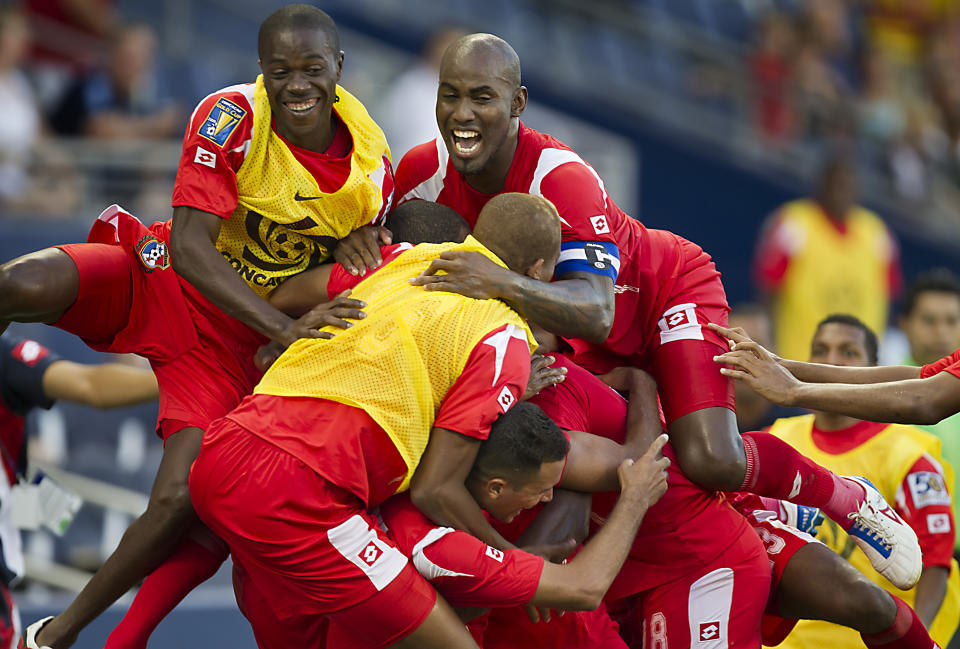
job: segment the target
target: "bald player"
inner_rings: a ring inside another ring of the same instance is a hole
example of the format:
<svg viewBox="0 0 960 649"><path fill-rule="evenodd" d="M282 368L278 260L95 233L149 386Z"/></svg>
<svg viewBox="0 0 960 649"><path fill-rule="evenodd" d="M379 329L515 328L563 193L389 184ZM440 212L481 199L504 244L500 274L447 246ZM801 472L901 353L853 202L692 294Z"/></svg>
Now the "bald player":
<svg viewBox="0 0 960 649"><path fill-rule="evenodd" d="M883 574L904 588L916 583L922 566L916 537L904 521L879 514L889 508L877 491L862 482L837 476L807 460L788 445L770 436L740 435L735 421L733 385L710 360L727 349L723 338L703 325L709 322L726 323L728 308L720 276L709 256L696 245L666 231L647 229L616 206L595 170L561 142L527 127L519 120L527 103L527 90L521 83L519 58L508 43L490 34L472 34L459 39L445 52L440 69L436 112L441 138L411 149L397 167L396 187L397 202L424 199L451 206L472 224L485 203L501 192L522 192L547 198L557 207L563 227L562 250L552 284L537 283L462 251L447 251L416 281L430 290L458 292L469 297L503 299L530 321L567 338L577 362L598 373L626 364L650 371L657 380L668 427L681 469L696 483L708 489L743 490L820 508L853 536Z"/></svg>

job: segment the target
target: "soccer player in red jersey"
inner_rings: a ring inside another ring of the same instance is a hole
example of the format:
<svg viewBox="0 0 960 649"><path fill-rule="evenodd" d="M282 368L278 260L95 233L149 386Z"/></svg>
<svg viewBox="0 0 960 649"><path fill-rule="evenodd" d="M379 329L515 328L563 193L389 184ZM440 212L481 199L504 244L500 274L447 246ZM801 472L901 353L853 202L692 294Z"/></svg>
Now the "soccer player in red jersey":
<svg viewBox="0 0 960 649"><path fill-rule="evenodd" d="M616 206L596 172L565 145L520 123L528 92L521 84L519 59L507 42L488 34L472 34L454 43L442 58L436 111L441 138L411 149L397 167L395 194L399 202L423 198L451 206L471 222L489 198L501 192L524 192L545 197L556 205L563 223L562 253L553 284L537 285L466 254L448 252L417 280L429 289L458 292L472 297L504 299L531 321L568 339L577 360L598 373L625 363L650 370L658 381L670 435L681 468L694 482L709 489L744 490L820 508L865 545L868 526L877 528L887 544L875 555L886 576L906 588L919 578L920 552L911 529L903 523L879 515L886 505L875 491L854 480L839 477L805 459L785 443L737 431L731 383L711 364L712 357L726 350L725 340L703 325L709 322L726 323L728 308L719 275L708 255L696 245L666 231L647 229Z"/></svg>
<svg viewBox="0 0 960 649"><path fill-rule="evenodd" d="M263 76L255 83L226 89L203 100L188 124L173 199L173 220L147 227L118 207L108 208L96 222L86 244L56 247L21 257L0 267L0 329L11 321L41 321L72 331L97 349L136 352L150 358L161 389L158 431L165 439L165 452L146 513L131 525L114 553L68 609L45 625L36 637L40 644L65 649L94 617L178 546L194 519L186 479L207 423L231 410L251 389L260 375L252 363L254 352L268 338L286 346L298 338L318 336L317 327L358 313L355 301L341 301L296 321L262 299L285 278L315 265L339 249L338 241L369 241L367 234L350 235L380 218L390 202L393 181L385 138L361 104L338 85L343 59L335 24L324 12L307 5L291 5L271 14L261 26L257 44ZM135 620L109 642L111 647L143 647L149 630L185 592L214 572L226 554L189 539L181 541L175 562L150 574L144 596L133 606Z"/></svg>

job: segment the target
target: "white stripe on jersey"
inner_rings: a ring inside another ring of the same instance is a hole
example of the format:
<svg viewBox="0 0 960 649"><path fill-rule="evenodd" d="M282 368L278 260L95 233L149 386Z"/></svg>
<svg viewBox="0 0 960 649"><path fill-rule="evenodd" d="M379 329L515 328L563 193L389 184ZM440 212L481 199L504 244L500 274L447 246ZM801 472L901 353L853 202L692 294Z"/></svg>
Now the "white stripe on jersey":
<svg viewBox="0 0 960 649"><path fill-rule="evenodd" d="M429 581L439 577L473 577L473 575L465 573L460 573L440 566L434 563L423 554L423 550L428 546L446 535L455 531L454 529L446 527L435 527L428 532L413 548L411 558L414 565L417 570L423 577Z"/></svg>
<svg viewBox="0 0 960 649"><path fill-rule="evenodd" d="M576 260L587 261L586 251L582 248L570 248L561 251L557 264L558 265L566 261ZM604 260L610 262L619 275L620 267L620 260L611 255L605 255Z"/></svg>
<svg viewBox="0 0 960 649"><path fill-rule="evenodd" d="M440 138L434 140L437 151L438 167L434 174L416 186L401 198L398 204L414 199L420 199L435 202L443 189L445 176L448 164L448 154L445 146Z"/></svg>
<svg viewBox="0 0 960 649"><path fill-rule="evenodd" d="M541 187L542 181L548 174L561 165L572 162L579 163L589 170L596 180L606 203L608 197L603 181L592 167L586 163L574 151L563 149L547 148L542 150L538 162L528 193L542 197ZM564 224L569 225L565 220Z"/></svg>

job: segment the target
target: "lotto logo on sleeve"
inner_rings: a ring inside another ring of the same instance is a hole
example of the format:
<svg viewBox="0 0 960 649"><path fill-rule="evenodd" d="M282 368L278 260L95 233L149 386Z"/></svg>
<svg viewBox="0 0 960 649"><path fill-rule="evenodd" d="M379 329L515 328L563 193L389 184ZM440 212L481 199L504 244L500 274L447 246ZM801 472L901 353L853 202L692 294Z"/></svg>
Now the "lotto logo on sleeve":
<svg viewBox="0 0 960 649"><path fill-rule="evenodd" d="M47 349L35 341L31 340L24 340L13 349L13 356L21 362L29 367L33 366L49 354Z"/></svg>
<svg viewBox="0 0 960 649"><path fill-rule="evenodd" d="M247 112L235 103L225 98L220 98L214 106L198 130L198 134L222 147L223 147L228 139Z"/></svg>
<svg viewBox="0 0 960 649"><path fill-rule="evenodd" d="M501 408L504 413L508 411L515 401L515 397L507 386L504 386L501 391L497 399L498 402Z"/></svg>
<svg viewBox="0 0 960 649"><path fill-rule="evenodd" d="M704 340L701 326L698 322L695 310L697 304L687 303L674 306L666 311L658 322L661 344L679 340Z"/></svg>
<svg viewBox="0 0 960 649"><path fill-rule="evenodd" d="M606 215L599 215L592 217L589 220L596 234L605 234L610 232Z"/></svg>
<svg viewBox="0 0 960 649"><path fill-rule="evenodd" d="M948 533L951 529L950 519L948 514L944 513L938 513L936 514L931 514L927 516L927 525L929 533L936 534Z"/></svg>
<svg viewBox="0 0 960 649"><path fill-rule="evenodd" d="M504 557L504 553L500 550L491 546L487 546L486 548L485 555L489 557L500 563L502 563Z"/></svg>
<svg viewBox="0 0 960 649"><path fill-rule="evenodd" d="M907 480L911 495L916 509L931 505L951 505L951 498L943 479L937 472L922 471L909 474Z"/></svg>
<svg viewBox="0 0 960 649"><path fill-rule="evenodd" d="M216 160L215 154L197 145L194 159L194 163L200 164L211 168L215 168Z"/></svg>

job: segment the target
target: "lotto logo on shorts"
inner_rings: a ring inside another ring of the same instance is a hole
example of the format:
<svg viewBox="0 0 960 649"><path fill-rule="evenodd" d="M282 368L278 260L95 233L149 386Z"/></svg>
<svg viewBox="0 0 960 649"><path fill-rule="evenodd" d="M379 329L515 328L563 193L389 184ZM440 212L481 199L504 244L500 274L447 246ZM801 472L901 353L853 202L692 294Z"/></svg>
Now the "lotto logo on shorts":
<svg viewBox="0 0 960 649"><path fill-rule="evenodd" d="M359 558L369 566L373 566L383 553L377 545L371 542L360 552Z"/></svg>
<svg viewBox="0 0 960 649"><path fill-rule="evenodd" d="M720 631L720 623L716 621L711 622L701 623L699 626L699 639L702 643L716 639L719 635Z"/></svg>
<svg viewBox="0 0 960 649"><path fill-rule="evenodd" d="M234 103L224 98L220 98L211 110L207 117L198 130L198 134L222 147L245 115L246 111Z"/></svg>
<svg viewBox="0 0 960 649"><path fill-rule="evenodd" d="M696 304L687 303L673 306L665 312L658 322L660 333L661 344L679 340L704 340L702 329L697 319L696 312Z"/></svg>
<svg viewBox="0 0 960 649"><path fill-rule="evenodd" d="M136 251L147 272L151 272L158 269L162 270L170 267L170 258L167 245L153 237L145 236L139 240L136 246Z"/></svg>

